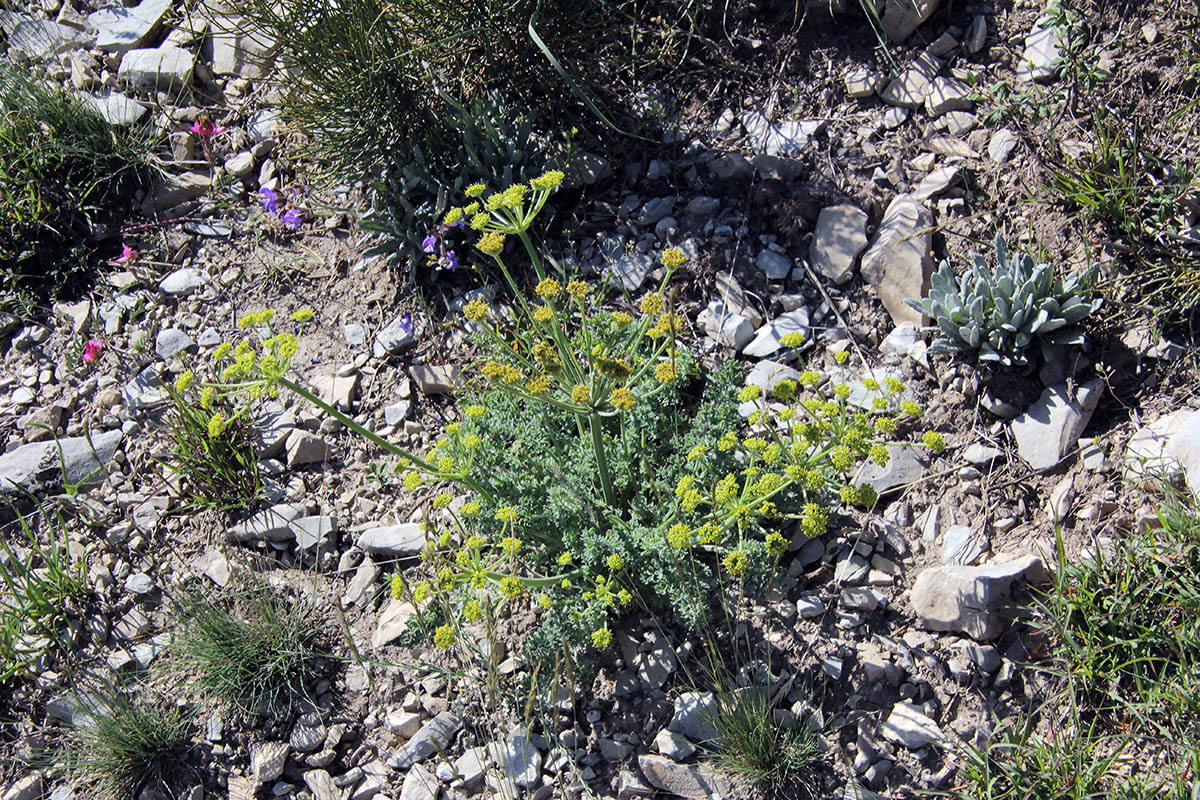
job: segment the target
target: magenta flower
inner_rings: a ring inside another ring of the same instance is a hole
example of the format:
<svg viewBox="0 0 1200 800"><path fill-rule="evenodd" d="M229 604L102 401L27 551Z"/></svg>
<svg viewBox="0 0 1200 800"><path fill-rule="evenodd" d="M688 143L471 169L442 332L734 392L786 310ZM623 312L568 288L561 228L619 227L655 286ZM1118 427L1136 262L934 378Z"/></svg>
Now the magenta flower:
<svg viewBox="0 0 1200 800"><path fill-rule="evenodd" d="M280 219L287 227L294 231L299 229L302 220L302 216L299 210L292 208L283 213Z"/></svg>
<svg viewBox="0 0 1200 800"><path fill-rule="evenodd" d="M215 135L223 132L226 130L225 126L218 125L214 123L206 117L201 117L193 122L190 131L196 134L205 142Z"/></svg>
<svg viewBox="0 0 1200 800"><path fill-rule="evenodd" d="M115 259L115 263L124 264L133 261L138 256L139 252L127 244L123 243L121 255Z"/></svg>
<svg viewBox="0 0 1200 800"><path fill-rule="evenodd" d="M105 346L103 342L99 340L90 340L85 343L83 351L82 360L86 363L90 362L98 358Z"/></svg>

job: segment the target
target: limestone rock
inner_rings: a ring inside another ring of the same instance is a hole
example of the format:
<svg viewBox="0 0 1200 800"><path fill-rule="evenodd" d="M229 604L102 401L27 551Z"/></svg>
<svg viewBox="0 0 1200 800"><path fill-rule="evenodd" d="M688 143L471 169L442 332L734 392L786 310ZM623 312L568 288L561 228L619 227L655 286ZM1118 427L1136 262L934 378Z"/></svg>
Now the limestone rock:
<svg viewBox="0 0 1200 800"><path fill-rule="evenodd" d="M132 89L156 92L180 92L190 86L195 62L195 55L184 49L168 45L156 48L131 49L123 55L117 77Z"/></svg>
<svg viewBox="0 0 1200 800"><path fill-rule="evenodd" d="M416 365L408 368L409 375L423 393L430 395L451 393L462 383L461 369L456 365L448 364L446 365Z"/></svg>
<svg viewBox="0 0 1200 800"><path fill-rule="evenodd" d="M113 430L86 437L77 437L26 444L0 456L0 496L18 493L23 489L34 492L64 484L92 485L104 478L103 468L110 463L123 438L121 430Z"/></svg>
<svg viewBox="0 0 1200 800"><path fill-rule="evenodd" d="M87 18L88 24L98 32L95 47L106 52L125 52L129 50L146 47L160 27L164 16L171 6L171 0L144 0L132 8L120 6L102 9L89 14Z"/></svg>
<svg viewBox="0 0 1200 800"><path fill-rule="evenodd" d="M1000 610L1010 600L1013 583L1022 579L1034 583L1046 579L1046 573L1041 559L1034 555L1010 562L976 567L947 565L926 569L916 578L909 596L914 610L924 628L935 631L952 631L966 634L981 642L991 641L1002 632L1005 622Z"/></svg>
<svg viewBox="0 0 1200 800"><path fill-rule="evenodd" d="M910 195L899 195L890 203L866 253L862 258L860 272L873 287L896 324L924 325L923 314L907 305L906 300L923 298L928 291L933 265L931 254L933 217L926 207Z"/></svg>
<svg viewBox="0 0 1200 800"><path fill-rule="evenodd" d="M287 465L291 467L308 464L325 462L331 455L330 447L320 436L300 429L293 429L286 442L285 448L287 455Z"/></svg>
<svg viewBox="0 0 1200 800"><path fill-rule="evenodd" d="M1064 43L1063 38L1059 31L1047 22L1044 27L1037 25L1024 40L1024 51L1017 68L1017 79L1024 81L1048 81L1054 78Z"/></svg>
<svg viewBox="0 0 1200 800"><path fill-rule="evenodd" d="M945 740L945 736L935 721L926 716L916 705L903 700L894 706L888 718L880 727L879 732L888 740L901 744L910 749L916 749L931 744L940 744Z"/></svg>
<svg viewBox="0 0 1200 800"><path fill-rule="evenodd" d="M901 42L905 40L937 10L941 0L886 0L880 24L889 40L893 42Z"/></svg>
<svg viewBox="0 0 1200 800"><path fill-rule="evenodd" d="M426 545L426 537L420 523L405 523L397 525L370 528L363 531L357 541L357 546L366 552L387 558L410 558L419 555Z"/></svg>
<svg viewBox="0 0 1200 800"><path fill-rule="evenodd" d="M417 611L409 602L392 598L380 614L375 631L372 638L372 648L376 650L394 641L404 633L409 620Z"/></svg>
<svg viewBox="0 0 1200 800"><path fill-rule="evenodd" d="M111 125L119 127L132 125L140 120L147 112L146 106L121 93L114 92L104 96L84 95L81 98L85 104L94 110L107 122Z"/></svg>
<svg viewBox="0 0 1200 800"><path fill-rule="evenodd" d="M819 214L810 250L810 261L817 272L835 284L841 284L852 278L855 259L867 245L866 228L868 218L865 212L853 205L839 205L825 208Z"/></svg>
<svg viewBox="0 0 1200 800"><path fill-rule="evenodd" d="M1032 469L1040 471L1052 468L1075 446L1099 401L1103 385L1099 378L1082 385L1072 394L1067 383L1048 387L1029 409L1010 423L1020 456Z"/></svg>
<svg viewBox="0 0 1200 800"><path fill-rule="evenodd" d="M802 307L781 315L755 332L754 338L742 349L744 355L758 358L772 355L782 347L781 338L792 333L800 333L807 338L809 334L809 314L807 308Z"/></svg>
<svg viewBox="0 0 1200 800"><path fill-rule="evenodd" d="M393 769L407 770L414 764L425 761L436 753L446 750L461 727L461 720L452 713L446 711L425 722L421 729L406 743L399 748L387 762Z"/></svg>
<svg viewBox="0 0 1200 800"><path fill-rule="evenodd" d="M642 754L637 760L642 773L650 784L663 792L690 800L707 800L711 797L725 797L730 795L735 787L731 779L713 770L691 765L683 765L662 756L650 754Z"/></svg>
<svg viewBox="0 0 1200 800"><path fill-rule="evenodd" d="M234 75L241 78L254 79L265 77L277 44L262 32L251 32L238 16L227 16L214 19L211 39L213 72L217 75Z"/></svg>
<svg viewBox="0 0 1200 800"><path fill-rule="evenodd" d="M890 105L908 109L919 109L925 102L930 85L942 67L942 61L926 51L920 55L914 62L887 85L880 94L881 99Z"/></svg>
<svg viewBox="0 0 1200 800"><path fill-rule="evenodd" d="M683 735L692 740L699 742L716 738L718 732L712 721L718 711L718 701L712 692L688 692L680 695L675 704L673 717L668 726L668 730Z"/></svg>
<svg viewBox="0 0 1200 800"><path fill-rule="evenodd" d="M754 336L753 326L745 317L732 313L721 301L713 301L699 315L698 322L708 335L719 345L739 351L747 345Z"/></svg>

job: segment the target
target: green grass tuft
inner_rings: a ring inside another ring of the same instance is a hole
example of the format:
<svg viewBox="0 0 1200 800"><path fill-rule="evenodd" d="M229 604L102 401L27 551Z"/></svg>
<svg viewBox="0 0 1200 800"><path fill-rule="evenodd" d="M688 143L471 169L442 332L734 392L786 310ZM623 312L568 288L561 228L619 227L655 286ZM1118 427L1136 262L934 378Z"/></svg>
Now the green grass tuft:
<svg viewBox="0 0 1200 800"><path fill-rule="evenodd" d="M148 696L140 686L136 691L109 686L111 691L102 697L81 700L85 718L79 726L71 730L57 758L57 765L76 781L85 798L137 798L144 790L158 790L173 798L183 787L176 785L186 751L189 747L193 714L187 709L168 704L164 699Z"/></svg>
<svg viewBox="0 0 1200 800"><path fill-rule="evenodd" d="M1040 613L1055 640L1058 658L1089 693L1098 707L1118 710L1127 705L1140 712L1169 712L1195 718L1200 714L1200 520L1191 501L1174 491L1165 498L1159 510L1159 527L1118 537L1110 553L1101 548L1093 559L1076 565L1061 560L1054 585L1041 596Z"/></svg>
<svg viewBox="0 0 1200 800"><path fill-rule="evenodd" d="M323 623L309 602L286 596L277 590L262 585L210 600L193 593L179 603L180 622L175 635L174 651L181 669L201 691L236 711L243 713L280 713L305 695L308 685L317 673L317 652L311 646Z"/></svg>
<svg viewBox="0 0 1200 800"><path fill-rule="evenodd" d="M60 516L43 514L39 533L25 516L17 515L15 532L0 532L0 684L23 674L34 661L56 646L67 647L61 640L61 630L87 593L84 566L71 562L65 525Z"/></svg>

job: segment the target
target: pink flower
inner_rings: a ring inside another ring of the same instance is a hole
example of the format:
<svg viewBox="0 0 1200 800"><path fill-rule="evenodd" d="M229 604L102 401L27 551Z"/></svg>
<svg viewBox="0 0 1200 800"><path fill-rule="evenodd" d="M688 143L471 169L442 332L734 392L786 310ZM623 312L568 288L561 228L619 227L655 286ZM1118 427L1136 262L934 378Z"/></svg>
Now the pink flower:
<svg viewBox="0 0 1200 800"><path fill-rule="evenodd" d="M214 123L206 117L200 117L195 120L189 130L198 135L202 140L206 141L215 135L223 132L226 130L225 126L218 125Z"/></svg>
<svg viewBox="0 0 1200 800"><path fill-rule="evenodd" d="M122 264L134 261L140 252L126 244L122 244L122 253L115 261L115 263Z"/></svg>
<svg viewBox="0 0 1200 800"><path fill-rule="evenodd" d="M85 343L83 353L82 359L85 363L90 362L98 358L105 345L101 340L90 340Z"/></svg>

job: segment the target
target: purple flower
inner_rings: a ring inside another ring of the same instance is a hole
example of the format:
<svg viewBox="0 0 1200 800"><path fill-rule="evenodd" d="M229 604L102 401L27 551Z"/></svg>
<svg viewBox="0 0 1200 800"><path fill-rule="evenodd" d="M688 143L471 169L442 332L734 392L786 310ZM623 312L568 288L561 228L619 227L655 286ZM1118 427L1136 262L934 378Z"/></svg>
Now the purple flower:
<svg viewBox="0 0 1200 800"><path fill-rule="evenodd" d="M454 250L448 250L446 254L448 265L448 269L452 270L459 269L460 265Z"/></svg>
<svg viewBox="0 0 1200 800"><path fill-rule="evenodd" d="M438 240L436 236L431 234L424 239L422 243L422 250L426 253L434 253L437 245Z"/></svg>
<svg viewBox="0 0 1200 800"><path fill-rule="evenodd" d="M410 312L405 312L403 319L400 324L401 329L408 335L412 335L412 316Z"/></svg>
<svg viewBox="0 0 1200 800"><path fill-rule="evenodd" d="M283 213L280 219L287 227L294 231L300 227L301 221L301 213L296 209L292 208Z"/></svg>
<svg viewBox="0 0 1200 800"><path fill-rule="evenodd" d="M452 223L447 227L454 228L465 229L465 224L461 221L457 221Z"/></svg>
<svg viewBox="0 0 1200 800"><path fill-rule="evenodd" d="M259 190L262 200L261 200L264 210L272 216L279 217L279 211L278 194L271 188L264 187Z"/></svg>

